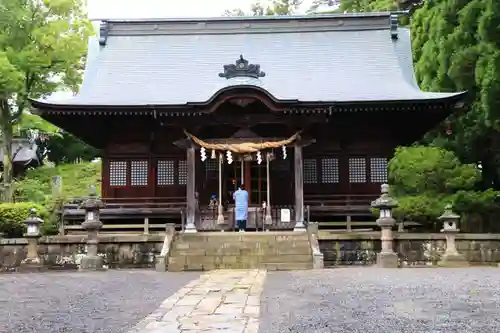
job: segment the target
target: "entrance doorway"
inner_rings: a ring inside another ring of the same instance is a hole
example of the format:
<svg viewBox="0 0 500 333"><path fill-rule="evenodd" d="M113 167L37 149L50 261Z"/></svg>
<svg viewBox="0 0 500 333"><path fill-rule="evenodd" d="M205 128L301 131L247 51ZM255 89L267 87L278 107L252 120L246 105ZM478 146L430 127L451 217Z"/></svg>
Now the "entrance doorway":
<svg viewBox="0 0 500 333"><path fill-rule="evenodd" d="M249 205L256 206L261 205L263 201L266 201L267 193L267 184L266 165L263 163L260 165L254 161L246 161L244 162L236 161L230 165L224 164L224 187L228 202L232 203L232 193L237 190L238 183L243 183L249 194Z"/></svg>

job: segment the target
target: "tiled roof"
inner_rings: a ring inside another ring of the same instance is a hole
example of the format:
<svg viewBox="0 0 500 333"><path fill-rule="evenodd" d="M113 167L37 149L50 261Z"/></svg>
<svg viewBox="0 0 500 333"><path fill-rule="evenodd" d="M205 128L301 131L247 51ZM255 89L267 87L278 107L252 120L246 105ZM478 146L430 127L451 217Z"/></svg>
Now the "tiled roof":
<svg viewBox="0 0 500 333"><path fill-rule="evenodd" d="M265 90L276 100L296 100L300 102L358 102L432 100L450 98L458 93L422 92L415 81L411 52L410 34L409 29L391 26L390 13L326 15L271 18L267 17L257 18L184 19L135 21L108 21L101 33L101 46L97 37L92 40L89 46L89 56L83 84L78 95L66 100L49 99L41 102L45 104L113 106L174 105L206 102L222 89L234 86L259 87ZM225 64L233 64L241 55L252 64L258 64L266 76L257 78L241 77L227 79L219 76ZM397 38L392 38L391 33L397 33Z"/></svg>

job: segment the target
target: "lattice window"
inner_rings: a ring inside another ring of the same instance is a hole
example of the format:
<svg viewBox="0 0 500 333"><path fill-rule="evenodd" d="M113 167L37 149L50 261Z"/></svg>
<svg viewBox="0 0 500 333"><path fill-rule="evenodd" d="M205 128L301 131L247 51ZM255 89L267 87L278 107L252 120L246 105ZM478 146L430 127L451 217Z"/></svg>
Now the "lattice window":
<svg viewBox="0 0 500 333"><path fill-rule="evenodd" d="M175 180L174 174L175 176L175 161L173 160L159 160L157 163L157 185L163 186L168 185L173 185L175 184Z"/></svg>
<svg viewBox="0 0 500 333"><path fill-rule="evenodd" d="M146 160L132 160L130 163L130 182L131 186L147 186L148 184L148 161Z"/></svg>
<svg viewBox="0 0 500 333"><path fill-rule="evenodd" d="M304 159L303 162L303 179L305 184L314 184L318 182L317 175L317 160L315 159Z"/></svg>
<svg viewBox="0 0 500 333"><path fill-rule="evenodd" d="M321 161L321 182L325 184L332 183L339 183L339 162L337 158L323 158Z"/></svg>
<svg viewBox="0 0 500 333"><path fill-rule="evenodd" d="M388 179L388 173L387 169L388 163L386 158L371 158L370 161L370 174L371 182L374 183L386 183Z"/></svg>
<svg viewBox="0 0 500 333"><path fill-rule="evenodd" d="M352 183L366 183L367 179L366 170L366 159L364 158L349 158L349 182Z"/></svg>
<svg viewBox="0 0 500 333"><path fill-rule="evenodd" d="M127 184L127 161L110 161L109 164L109 185L112 186L126 186Z"/></svg>
<svg viewBox="0 0 500 333"><path fill-rule="evenodd" d="M186 185L187 183L187 161L185 160L180 160L178 164L178 184L181 185Z"/></svg>

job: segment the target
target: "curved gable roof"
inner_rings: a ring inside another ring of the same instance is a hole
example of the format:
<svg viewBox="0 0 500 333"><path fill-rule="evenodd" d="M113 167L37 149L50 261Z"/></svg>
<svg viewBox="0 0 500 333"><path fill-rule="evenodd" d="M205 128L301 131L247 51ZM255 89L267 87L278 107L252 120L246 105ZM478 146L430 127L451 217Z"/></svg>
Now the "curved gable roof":
<svg viewBox="0 0 500 333"><path fill-rule="evenodd" d="M265 90L277 101L294 100L301 102L363 102L429 100L449 98L458 94L426 92L420 90L415 79L411 51L410 31L399 27L397 39L391 39L390 13L371 13L367 14L353 14L289 17L234 18L132 21L109 21L99 37L94 38L89 45L89 56L83 83L79 94L68 100L45 100L41 104L113 106L177 105L208 102L218 92L227 87L238 86L254 86ZM230 79L219 77L224 65L233 64L241 55L252 64L259 64L266 75L258 78L239 77ZM100 37L103 45L97 41Z"/></svg>

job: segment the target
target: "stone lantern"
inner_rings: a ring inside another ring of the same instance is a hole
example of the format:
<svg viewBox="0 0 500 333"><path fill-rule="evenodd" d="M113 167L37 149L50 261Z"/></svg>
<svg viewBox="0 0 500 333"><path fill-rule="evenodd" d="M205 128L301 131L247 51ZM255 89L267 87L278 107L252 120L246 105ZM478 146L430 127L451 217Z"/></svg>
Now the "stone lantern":
<svg viewBox="0 0 500 333"><path fill-rule="evenodd" d="M379 218L376 220L377 224L381 229L381 252L377 254L377 266L385 268L398 268L398 256L393 250L393 242L392 229L396 222L392 215L392 209L398 206L397 201L389 196L389 185L383 184L381 187L381 196L370 204L372 207L380 210Z"/></svg>
<svg viewBox="0 0 500 333"><path fill-rule="evenodd" d="M464 256L457 251L455 242L456 234L460 231L457 227L457 224L460 218L460 216L456 214L452 211L452 205L449 204L445 206L445 210L443 214L438 219L443 222L443 229L440 231L445 234L446 242L446 248L445 252L438 263L439 266L450 267L463 267L469 265L467 261Z"/></svg>
<svg viewBox="0 0 500 333"><path fill-rule="evenodd" d="M87 231L88 235L87 244L87 254L81 259L80 270L103 270L103 258L98 255L98 233L103 224L100 220L100 209L104 207L104 203L97 197L95 186L91 186L89 198L84 201L80 207L85 210L85 219L82 224L82 228Z"/></svg>
<svg viewBox="0 0 500 333"><path fill-rule="evenodd" d="M36 209L32 208L29 213L29 217L23 222L27 227L27 232L23 235L27 240L28 244L27 249L27 256L21 263L19 269L21 271L38 271L43 269L42 261L38 255L38 241L41 236L40 229L40 225L44 222L41 218L37 216L37 212Z"/></svg>

